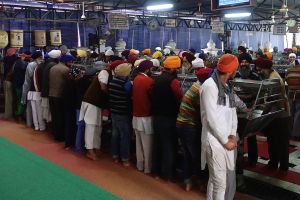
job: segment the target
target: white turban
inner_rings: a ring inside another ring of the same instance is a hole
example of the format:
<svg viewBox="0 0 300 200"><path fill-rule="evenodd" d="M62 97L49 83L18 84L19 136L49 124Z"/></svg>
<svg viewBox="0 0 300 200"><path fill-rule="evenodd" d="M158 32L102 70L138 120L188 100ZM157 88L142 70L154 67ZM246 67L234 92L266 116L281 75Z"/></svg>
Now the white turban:
<svg viewBox="0 0 300 200"><path fill-rule="evenodd" d="M204 64L203 60L200 58L196 58L196 59L192 61L192 67L197 68L201 68L205 67Z"/></svg>
<svg viewBox="0 0 300 200"><path fill-rule="evenodd" d="M164 55L167 55L171 53L170 49L166 48L163 50Z"/></svg>
<svg viewBox="0 0 300 200"><path fill-rule="evenodd" d="M48 55L49 57L55 59L60 57L61 55L61 51L59 50L54 50L56 49L52 50L48 53Z"/></svg>
<svg viewBox="0 0 300 200"><path fill-rule="evenodd" d="M156 67L160 67L160 61L157 59L152 59L149 61L153 62L153 66Z"/></svg>
<svg viewBox="0 0 300 200"><path fill-rule="evenodd" d="M105 53L105 56L113 56L114 54L114 52L110 49L111 50L107 50Z"/></svg>
<svg viewBox="0 0 300 200"><path fill-rule="evenodd" d="M296 54L294 53L290 53L289 56L289 58L294 57L296 58Z"/></svg>
<svg viewBox="0 0 300 200"><path fill-rule="evenodd" d="M156 47L155 50L157 51L161 51L162 50L161 47Z"/></svg>

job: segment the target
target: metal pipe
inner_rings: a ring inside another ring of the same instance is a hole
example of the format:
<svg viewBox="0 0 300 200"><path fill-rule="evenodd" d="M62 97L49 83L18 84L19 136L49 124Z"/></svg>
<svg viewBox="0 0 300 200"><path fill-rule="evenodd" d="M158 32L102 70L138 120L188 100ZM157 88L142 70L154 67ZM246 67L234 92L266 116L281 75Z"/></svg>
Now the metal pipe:
<svg viewBox="0 0 300 200"><path fill-rule="evenodd" d="M52 22L57 22L57 20L49 19L42 19L44 20L33 18L28 18L18 19L10 17L8 18L1 18L1 20L20 20L33 21L37 21L41 22L39 21ZM60 19L60 23L76 23L79 21L75 19L73 20L66 20ZM82 23L84 22L80 22L78 23Z"/></svg>
<svg viewBox="0 0 300 200"><path fill-rule="evenodd" d="M80 34L80 30L79 23L77 23L77 32L78 42L77 46L80 47L81 47L81 41Z"/></svg>

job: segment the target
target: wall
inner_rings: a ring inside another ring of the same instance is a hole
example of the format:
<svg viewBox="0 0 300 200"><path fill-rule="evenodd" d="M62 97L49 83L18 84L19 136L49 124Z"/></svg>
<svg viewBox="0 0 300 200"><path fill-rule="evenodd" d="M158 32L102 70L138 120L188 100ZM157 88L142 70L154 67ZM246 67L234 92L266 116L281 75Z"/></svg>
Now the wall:
<svg viewBox="0 0 300 200"><path fill-rule="evenodd" d="M62 42L70 48L78 47L77 46L78 42L77 31L77 24L75 23L62 23L56 22L55 24L52 22L47 22L19 20L0 20L0 29L8 31L14 29L22 29L24 32L24 46L25 47L20 50L23 51L30 49L32 51L36 49L33 43L33 39L30 33L34 31L35 30L44 30L48 31L52 29L60 29L62 34ZM86 27L82 24L79 25L80 29L80 33L82 46L84 46L88 45L88 33L94 33L96 32L95 28L91 27ZM48 41L51 38L47 38Z"/></svg>
<svg viewBox="0 0 300 200"><path fill-rule="evenodd" d="M215 42L217 48L221 48L221 41L217 38L217 34L211 34L211 31L207 29L185 28L186 27L174 28L159 27L154 31L149 31L147 27L142 25L137 26L131 26L129 30L121 30L117 31L116 37L115 37L110 40L108 40L107 45L115 46L114 45L118 38L123 38L127 44L127 48L133 48L141 50L145 48L149 48L154 49L159 46L162 47L166 45L170 39L174 40L177 44L177 49L188 49L193 48L198 52L202 49L207 47L207 43L211 37Z"/></svg>
<svg viewBox="0 0 300 200"><path fill-rule="evenodd" d="M269 32L265 32L239 31L231 31L232 35L231 37L230 44L231 48L236 48L243 40L247 45L247 47L252 47L253 50L257 50L259 45L261 45L262 43L263 47L266 43L266 42L270 42L272 43L272 47L275 46L277 46L281 52L284 48L284 39L285 37L281 35L273 35L273 34Z"/></svg>
<svg viewBox="0 0 300 200"><path fill-rule="evenodd" d="M149 31L147 27L143 25L132 25L129 30L118 30L115 35L108 39L107 44L113 47L115 43L119 38L123 38L127 44L127 48L133 48L141 50L150 47L153 51L156 46L165 46L169 40L172 39L177 43L177 48L184 49L194 48L197 52L207 47L207 43L211 37L216 44L216 48L221 49L221 41L218 39L217 34L211 33L211 30L207 29L202 29L181 27L173 28L159 27L154 31ZM77 27L76 23L60 23L31 21L19 20L0 20L0 28L8 31L12 29L24 29L24 48L34 50L31 40L30 32L38 29L47 30L47 31L54 28L61 29L62 33L62 42L71 48L77 47L78 42L77 33ZM263 43L270 41L274 46L278 46L281 51L284 47L284 36L273 36L272 33L260 32L232 31L232 35L230 41L231 48L237 48L240 43L244 40L248 45L248 47L252 47L252 49L257 50L259 43ZM96 29L87 25L80 24L81 43L83 47L88 45L88 33L96 33ZM103 26L103 31L108 30L108 26Z"/></svg>

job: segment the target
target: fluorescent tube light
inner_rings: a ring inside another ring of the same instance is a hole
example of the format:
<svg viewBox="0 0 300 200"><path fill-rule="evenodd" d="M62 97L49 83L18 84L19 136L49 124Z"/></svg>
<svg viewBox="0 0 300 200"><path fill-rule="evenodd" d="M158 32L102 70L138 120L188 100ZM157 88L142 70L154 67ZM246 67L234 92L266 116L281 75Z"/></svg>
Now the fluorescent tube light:
<svg viewBox="0 0 300 200"><path fill-rule="evenodd" d="M180 19L191 20L201 21L205 21L206 19L205 18L195 17L179 17Z"/></svg>
<svg viewBox="0 0 300 200"><path fill-rule="evenodd" d="M225 18L234 18L247 17L251 16L251 13L227 13L229 14L225 14Z"/></svg>
<svg viewBox="0 0 300 200"><path fill-rule="evenodd" d="M164 10L168 9L173 8L173 4L159 4L161 5L157 5L147 6L147 10L152 10L153 11L160 10Z"/></svg>

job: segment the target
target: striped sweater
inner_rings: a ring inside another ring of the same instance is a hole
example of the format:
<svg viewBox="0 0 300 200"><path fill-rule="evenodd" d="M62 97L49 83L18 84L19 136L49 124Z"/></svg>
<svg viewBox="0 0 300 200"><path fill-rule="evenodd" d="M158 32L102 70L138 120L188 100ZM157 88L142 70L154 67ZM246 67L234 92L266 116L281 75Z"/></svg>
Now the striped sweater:
<svg viewBox="0 0 300 200"><path fill-rule="evenodd" d="M124 86L128 83L128 79L123 78L119 77L114 77L109 83L108 87L109 97L109 103L110 111L113 113L123 115L130 115L132 111L132 107L131 96L126 90L126 86Z"/></svg>
<svg viewBox="0 0 300 200"><path fill-rule="evenodd" d="M178 116L177 117L177 124L182 125L187 125L196 126L200 124L201 123L200 118L200 94L199 96L200 82L198 81L193 84L185 94L183 97L180 107Z"/></svg>

